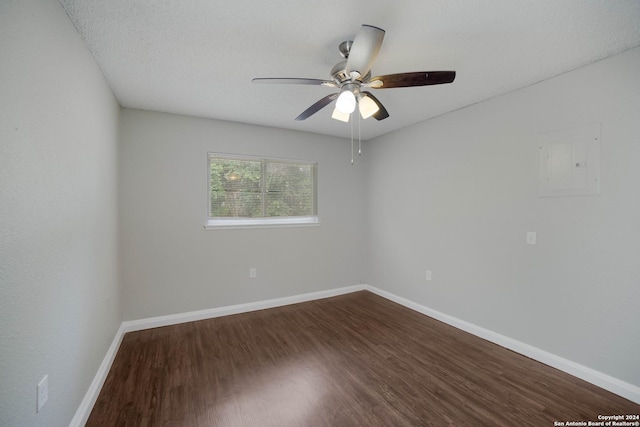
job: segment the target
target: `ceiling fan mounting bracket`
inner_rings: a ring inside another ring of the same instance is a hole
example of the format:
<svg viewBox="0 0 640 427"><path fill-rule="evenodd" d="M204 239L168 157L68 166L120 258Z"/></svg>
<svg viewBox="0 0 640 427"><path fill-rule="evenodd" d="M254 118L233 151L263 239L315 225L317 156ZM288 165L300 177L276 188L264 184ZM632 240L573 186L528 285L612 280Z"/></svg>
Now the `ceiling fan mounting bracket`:
<svg viewBox="0 0 640 427"><path fill-rule="evenodd" d="M341 55L346 59L348 58L349 54L350 51L353 44L353 41L349 40L351 41L344 41L340 43L338 47Z"/></svg>

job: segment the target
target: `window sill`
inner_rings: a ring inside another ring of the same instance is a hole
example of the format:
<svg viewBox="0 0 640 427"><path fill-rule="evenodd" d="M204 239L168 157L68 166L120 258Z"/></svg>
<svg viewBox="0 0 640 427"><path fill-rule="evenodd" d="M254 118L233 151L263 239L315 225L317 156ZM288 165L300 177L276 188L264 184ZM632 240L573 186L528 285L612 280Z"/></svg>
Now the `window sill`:
<svg viewBox="0 0 640 427"><path fill-rule="evenodd" d="M308 217L288 217L270 218L248 219L209 219L204 227L205 230L236 229L257 228L291 227L319 226L320 222L317 216L310 216Z"/></svg>

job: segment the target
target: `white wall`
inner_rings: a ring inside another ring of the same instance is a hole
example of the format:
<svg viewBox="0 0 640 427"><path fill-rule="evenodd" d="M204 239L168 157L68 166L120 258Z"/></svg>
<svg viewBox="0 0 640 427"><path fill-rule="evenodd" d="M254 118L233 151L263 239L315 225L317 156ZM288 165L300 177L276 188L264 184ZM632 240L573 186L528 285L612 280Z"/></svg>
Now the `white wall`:
<svg viewBox="0 0 640 427"><path fill-rule="evenodd" d="M117 125L119 108L93 58L84 45L57 0L0 1L0 426L66 426L71 421L109 346L120 323L117 253ZM48 373L49 400L40 413L36 414L36 384Z"/></svg>
<svg viewBox="0 0 640 427"><path fill-rule="evenodd" d="M514 92L375 139L368 144L369 222L368 283L437 310L539 348L636 385L640 385L640 209L640 47L631 51ZM601 122L601 195L589 197L538 198L538 134ZM525 245L526 231L537 231L537 246ZM433 282L425 282L425 270L432 270Z"/></svg>
<svg viewBox="0 0 640 427"><path fill-rule="evenodd" d="M364 169L362 165L350 166L350 142L342 139L249 125L128 109L124 109L121 118L120 174L121 257L125 321L270 299L329 289L361 283L365 257L364 233L365 193ZM318 199L321 226L265 229L203 230L207 217L207 151L318 161ZM257 279L249 279L250 267L257 268Z"/></svg>

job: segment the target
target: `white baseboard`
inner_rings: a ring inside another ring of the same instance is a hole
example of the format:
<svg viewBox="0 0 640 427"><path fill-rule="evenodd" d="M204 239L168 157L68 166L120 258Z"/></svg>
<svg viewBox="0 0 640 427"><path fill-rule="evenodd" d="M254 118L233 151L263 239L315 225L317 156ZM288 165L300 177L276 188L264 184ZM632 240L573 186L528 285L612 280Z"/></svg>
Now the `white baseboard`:
<svg viewBox="0 0 640 427"><path fill-rule="evenodd" d="M634 385L574 362L537 348L449 315L440 312L398 296L365 284L364 289L380 296L457 328L491 342L567 373L616 394L640 405L640 387Z"/></svg>
<svg viewBox="0 0 640 427"><path fill-rule="evenodd" d="M347 287L292 296L236 305L183 313L123 322L124 332L129 332L177 324L248 312L277 307L309 301L316 300L363 290L365 289L365 285L355 285Z"/></svg>
<svg viewBox="0 0 640 427"><path fill-rule="evenodd" d="M105 356L102 361L96 374L91 384L75 414L69 425L71 427L81 427L85 425L102 388L116 355L125 332L121 324Z"/></svg>
<svg viewBox="0 0 640 427"><path fill-rule="evenodd" d="M634 402L640 404L640 387L631 384L537 348L419 304L375 287L363 284L287 297L211 309L123 322L117 332L83 400L70 424L70 427L81 427L85 425L113 362L125 333L159 327L277 307L325 298L359 291L366 290L418 312L533 359L579 378Z"/></svg>

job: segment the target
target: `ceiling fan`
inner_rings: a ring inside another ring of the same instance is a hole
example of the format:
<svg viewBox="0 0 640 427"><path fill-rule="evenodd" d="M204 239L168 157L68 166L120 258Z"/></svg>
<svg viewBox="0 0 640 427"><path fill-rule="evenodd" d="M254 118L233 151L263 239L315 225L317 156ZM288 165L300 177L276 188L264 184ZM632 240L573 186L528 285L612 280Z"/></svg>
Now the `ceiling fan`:
<svg viewBox="0 0 640 427"><path fill-rule="evenodd" d="M305 120L335 100L336 105L331 118L347 122L357 106L363 119L373 117L379 121L389 117L389 113L377 98L368 91L362 89L382 89L432 85L452 83L456 75L456 71L429 71L402 73L371 77L371 67L377 56L386 31L371 25L362 25L353 41L344 41L339 46L340 53L345 59L334 66L331 71L331 79L327 80L304 78L254 78L252 83L320 85L338 89L339 92L328 95L316 102L298 116L295 120Z"/></svg>

